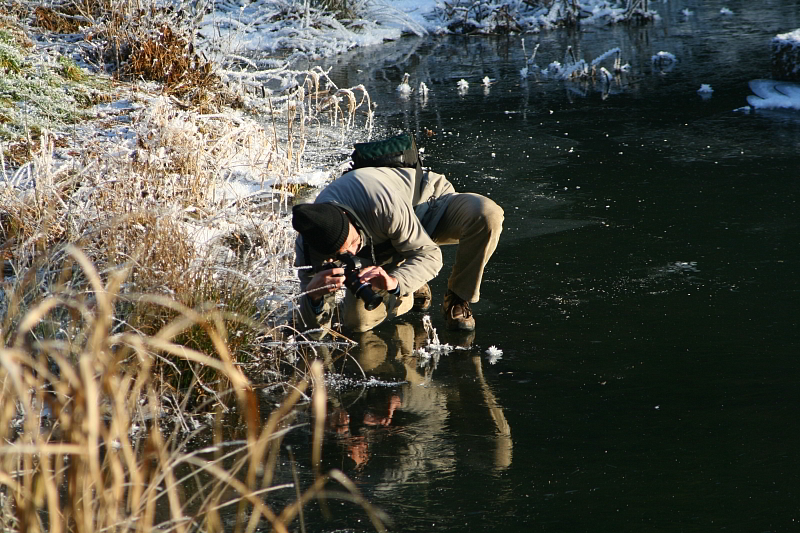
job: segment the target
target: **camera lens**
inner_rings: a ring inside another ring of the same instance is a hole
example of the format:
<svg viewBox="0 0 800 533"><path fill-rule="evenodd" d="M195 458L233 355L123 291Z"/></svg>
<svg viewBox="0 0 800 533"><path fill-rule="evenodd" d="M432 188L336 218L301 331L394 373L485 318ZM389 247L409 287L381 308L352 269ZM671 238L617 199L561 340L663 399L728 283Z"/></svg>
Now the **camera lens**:
<svg viewBox="0 0 800 533"><path fill-rule="evenodd" d="M373 291L369 283L364 283L353 292L357 297L361 298L364 303L366 310L370 311L378 307L382 302L382 298Z"/></svg>
<svg viewBox="0 0 800 533"><path fill-rule="evenodd" d="M383 299L373 291L370 284L366 282L361 283L358 277L358 273L352 270L346 277L345 283L347 287L356 297L361 299L364 303L366 310L370 311L379 306Z"/></svg>
<svg viewBox="0 0 800 533"><path fill-rule="evenodd" d="M366 310L370 311L379 306L382 302L382 298L373 291L369 282L361 283L359 279L359 272L362 268L362 264L359 258L348 253L338 254L337 258L342 264L345 270L345 285L356 297L361 299L364 303Z"/></svg>

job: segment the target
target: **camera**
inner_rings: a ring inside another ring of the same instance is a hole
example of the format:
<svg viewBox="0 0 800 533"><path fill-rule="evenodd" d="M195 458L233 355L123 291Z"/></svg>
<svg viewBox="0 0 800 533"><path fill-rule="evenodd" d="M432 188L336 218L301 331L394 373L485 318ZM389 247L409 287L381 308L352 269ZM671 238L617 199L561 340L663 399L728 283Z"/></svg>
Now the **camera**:
<svg viewBox="0 0 800 533"><path fill-rule="evenodd" d="M359 273L363 266L360 258L349 253L337 254L335 261L323 264L317 271L326 270L339 267L344 268L344 274L345 278L344 285L357 297L361 299L364 303L366 310L370 311L379 306L382 302L382 298L373 291L371 285L367 282L362 283L359 279Z"/></svg>

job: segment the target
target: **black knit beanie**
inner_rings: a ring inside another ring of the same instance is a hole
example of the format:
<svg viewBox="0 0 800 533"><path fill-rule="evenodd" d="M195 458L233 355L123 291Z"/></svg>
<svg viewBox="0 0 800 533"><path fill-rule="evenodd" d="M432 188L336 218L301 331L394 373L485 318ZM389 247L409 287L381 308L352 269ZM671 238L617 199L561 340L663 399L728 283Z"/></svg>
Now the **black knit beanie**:
<svg viewBox="0 0 800 533"><path fill-rule="evenodd" d="M306 243L320 253L327 255L333 255L340 249L345 242L349 234L349 219L342 209L330 203L297 204L293 208L292 226L303 236Z"/></svg>

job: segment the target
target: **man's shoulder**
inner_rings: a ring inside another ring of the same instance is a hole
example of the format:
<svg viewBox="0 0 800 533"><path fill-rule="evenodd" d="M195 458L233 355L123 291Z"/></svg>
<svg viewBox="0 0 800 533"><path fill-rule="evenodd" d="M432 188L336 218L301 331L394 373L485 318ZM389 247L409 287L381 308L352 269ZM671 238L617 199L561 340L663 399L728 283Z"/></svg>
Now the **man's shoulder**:
<svg viewBox="0 0 800 533"><path fill-rule="evenodd" d="M416 169L408 167L362 167L346 171L338 180L346 179L349 180L379 180L387 178L395 178L408 175L413 175Z"/></svg>
<svg viewBox="0 0 800 533"><path fill-rule="evenodd" d="M393 194L398 193L402 194L406 189L410 189L413 179L414 169L383 167L363 167L346 172L326 186L320 196L335 196L343 193L348 195L360 192L370 195L385 193Z"/></svg>

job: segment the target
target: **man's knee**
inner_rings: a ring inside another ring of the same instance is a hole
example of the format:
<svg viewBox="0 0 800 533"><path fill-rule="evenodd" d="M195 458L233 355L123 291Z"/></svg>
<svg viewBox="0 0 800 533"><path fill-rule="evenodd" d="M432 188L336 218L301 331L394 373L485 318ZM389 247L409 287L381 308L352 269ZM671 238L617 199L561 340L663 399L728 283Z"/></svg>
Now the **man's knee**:
<svg viewBox="0 0 800 533"><path fill-rule="evenodd" d="M492 200L486 197L484 197L481 208L481 217L485 222L485 224L491 233L499 233L502 231L502 227L504 220L504 210Z"/></svg>
<svg viewBox="0 0 800 533"><path fill-rule="evenodd" d="M348 292L345 297L342 321L345 329L359 333L363 333L372 329L387 320L405 314L413 307L413 295L396 296L389 294L384 291L379 291L384 303L372 310L367 311L362 301Z"/></svg>

